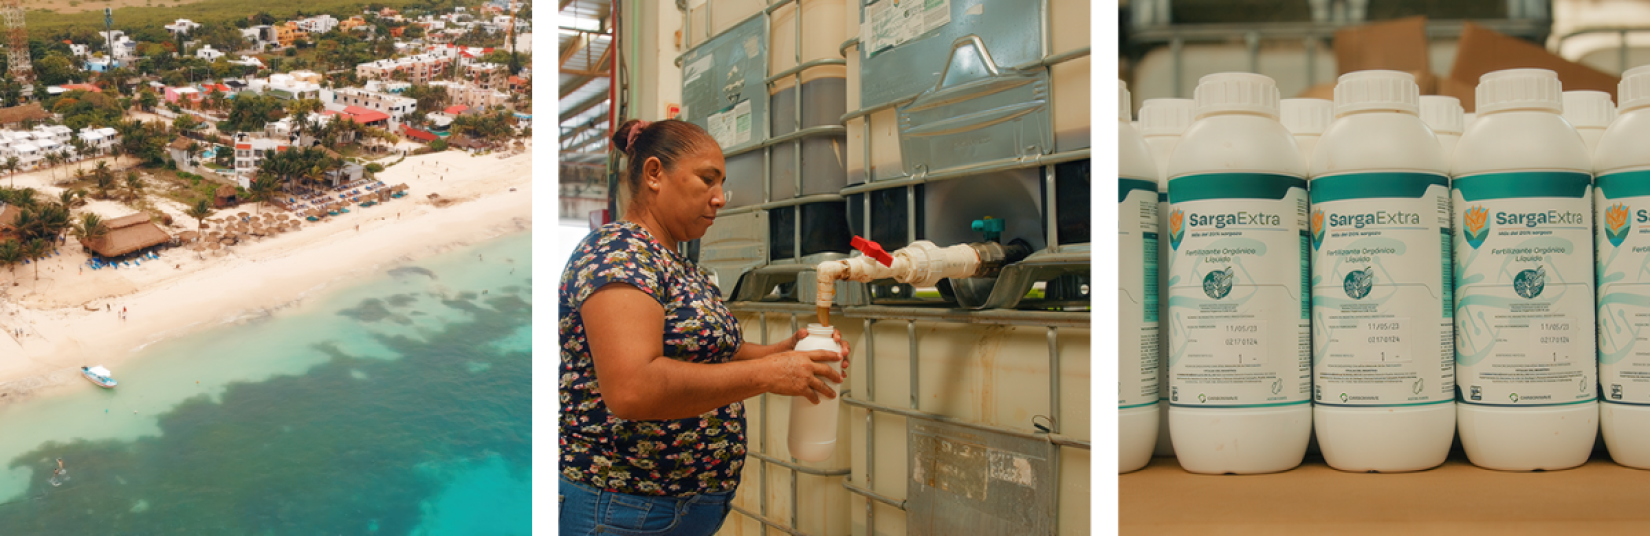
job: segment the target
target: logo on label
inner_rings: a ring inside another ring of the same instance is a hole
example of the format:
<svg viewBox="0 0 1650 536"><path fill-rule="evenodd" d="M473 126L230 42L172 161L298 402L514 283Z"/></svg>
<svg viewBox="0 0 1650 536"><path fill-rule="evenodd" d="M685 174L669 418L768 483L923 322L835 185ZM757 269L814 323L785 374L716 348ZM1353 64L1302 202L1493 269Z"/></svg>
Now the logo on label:
<svg viewBox="0 0 1650 536"><path fill-rule="evenodd" d="M1233 286L1235 275L1231 267L1228 267L1224 270L1217 270L1209 272L1203 280L1203 291L1212 299L1221 299L1228 295Z"/></svg>
<svg viewBox="0 0 1650 536"><path fill-rule="evenodd" d="M1177 250L1184 236L1184 212L1178 209L1176 209L1171 212L1169 219L1170 240L1172 249Z"/></svg>
<svg viewBox="0 0 1650 536"><path fill-rule="evenodd" d="M1310 221L1311 244L1314 250L1319 249L1323 241L1325 231L1324 218L1324 213L1320 210L1315 210Z"/></svg>
<svg viewBox="0 0 1650 536"><path fill-rule="evenodd" d="M1424 379L1418 378L1414 384L1412 390L1413 393L1418 395L1422 393L1424 386Z"/></svg>
<svg viewBox="0 0 1650 536"><path fill-rule="evenodd" d="M1206 403L1207 399L1205 394L1200 393L1198 396L1198 399L1200 403Z"/></svg>
<svg viewBox="0 0 1650 536"><path fill-rule="evenodd" d="M1630 209L1623 204L1619 203L1606 209L1606 236L1613 247L1619 247L1628 235L1629 231L1628 221Z"/></svg>
<svg viewBox="0 0 1650 536"><path fill-rule="evenodd" d="M1343 282L1343 290L1350 298L1357 299L1361 299L1367 296L1372 288L1374 280L1374 275L1370 269L1366 267L1365 269L1352 271L1345 278Z"/></svg>
<svg viewBox="0 0 1650 536"><path fill-rule="evenodd" d="M1520 296L1527 299L1533 299L1539 296L1544 289L1544 281L1545 271L1544 266L1538 266L1537 268L1529 270L1523 270L1516 275L1514 281L1514 290Z"/></svg>
<svg viewBox="0 0 1650 536"><path fill-rule="evenodd" d="M1480 205L1476 205L1465 212L1463 231L1463 236L1471 247L1475 249L1479 248L1487 238L1489 230L1488 221L1488 211Z"/></svg>
<svg viewBox="0 0 1650 536"><path fill-rule="evenodd" d="M1344 392L1340 394L1340 398L1344 404L1346 402L1350 399L1349 398L1348 394Z"/></svg>
<svg viewBox="0 0 1650 536"><path fill-rule="evenodd" d="M1271 390L1274 395L1280 394L1283 386L1282 379L1278 377L1271 386Z"/></svg>
<svg viewBox="0 0 1650 536"><path fill-rule="evenodd" d="M1509 398L1512 402L1517 403L1520 399L1517 393L1511 393L1510 395L1509 393Z"/></svg>

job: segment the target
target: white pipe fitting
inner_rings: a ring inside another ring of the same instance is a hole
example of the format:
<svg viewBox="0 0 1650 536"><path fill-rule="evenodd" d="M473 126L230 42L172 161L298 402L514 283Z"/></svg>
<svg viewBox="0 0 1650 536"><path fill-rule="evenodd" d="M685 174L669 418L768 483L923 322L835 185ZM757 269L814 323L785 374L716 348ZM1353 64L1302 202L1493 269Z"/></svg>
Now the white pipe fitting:
<svg viewBox="0 0 1650 536"><path fill-rule="evenodd" d="M928 241L918 241L893 253L892 266L885 266L869 256L860 256L841 261L830 261L818 264L817 270L816 307L830 307L834 302L834 284L840 280L849 280L865 283L881 279L893 279L899 282L922 287L934 286L942 279L971 277L978 271L981 263L977 252L967 244L941 248Z"/></svg>

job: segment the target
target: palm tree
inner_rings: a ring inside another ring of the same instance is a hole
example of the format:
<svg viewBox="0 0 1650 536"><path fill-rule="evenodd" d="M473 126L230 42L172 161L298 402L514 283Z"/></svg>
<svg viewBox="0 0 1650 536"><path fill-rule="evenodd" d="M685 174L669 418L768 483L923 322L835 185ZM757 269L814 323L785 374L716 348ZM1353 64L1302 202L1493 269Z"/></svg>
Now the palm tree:
<svg viewBox="0 0 1650 536"><path fill-rule="evenodd" d="M20 167L20 159L16 156L12 156L5 159L4 168L12 177L12 186L15 187L15 174Z"/></svg>
<svg viewBox="0 0 1650 536"><path fill-rule="evenodd" d="M279 183L276 178L265 174L259 174L257 178L252 182L250 190L250 199L257 203L257 210L260 215L262 204L269 201L273 196L279 187Z"/></svg>
<svg viewBox="0 0 1650 536"><path fill-rule="evenodd" d="M59 204L66 209L72 208L76 203L76 195L75 190L66 189L59 193ZM84 170L77 170L77 175L84 175Z"/></svg>
<svg viewBox="0 0 1650 536"><path fill-rule="evenodd" d="M198 228L204 228L204 219L211 216L215 213L207 199L200 199L184 213L189 217L197 219Z"/></svg>
<svg viewBox="0 0 1650 536"><path fill-rule="evenodd" d="M96 187L99 191L100 198L108 199L109 191L115 187L115 180L112 174L105 169L100 169L95 173ZM105 162L99 162L100 166Z"/></svg>
<svg viewBox="0 0 1650 536"><path fill-rule="evenodd" d="M23 262L25 258L22 246L17 240L7 240L0 243L0 267L8 268L11 273L14 286L16 283L15 267Z"/></svg>
<svg viewBox="0 0 1650 536"><path fill-rule="evenodd" d="M48 256L55 249L49 240L42 238L36 238L30 240L23 245L23 249L24 257L34 262L35 271L34 278L38 282L38 273L39 263L38 261Z"/></svg>
<svg viewBox="0 0 1650 536"><path fill-rule="evenodd" d="M99 239L107 235L111 231L98 214L88 212L82 214L80 222L72 228L73 235L83 243Z"/></svg>
<svg viewBox="0 0 1650 536"><path fill-rule="evenodd" d="M133 171L129 171L126 177L125 184L135 203L143 188L143 184L137 172Z"/></svg>
<svg viewBox="0 0 1650 536"><path fill-rule="evenodd" d="M201 150L201 144L196 141L191 141L186 148L187 154L186 159L191 166L197 165L198 160L196 158L197 153Z"/></svg>
<svg viewBox="0 0 1650 536"><path fill-rule="evenodd" d="M84 169L85 155L89 146L82 138L75 136L70 139L70 144L74 149L74 154L80 159L76 160L81 164L76 168L80 169Z"/></svg>
<svg viewBox="0 0 1650 536"><path fill-rule="evenodd" d="M54 168L52 174L55 179L56 172L55 167L59 165L62 161L62 157L60 153L54 152L50 152L45 155L45 160L47 161L48 165Z"/></svg>

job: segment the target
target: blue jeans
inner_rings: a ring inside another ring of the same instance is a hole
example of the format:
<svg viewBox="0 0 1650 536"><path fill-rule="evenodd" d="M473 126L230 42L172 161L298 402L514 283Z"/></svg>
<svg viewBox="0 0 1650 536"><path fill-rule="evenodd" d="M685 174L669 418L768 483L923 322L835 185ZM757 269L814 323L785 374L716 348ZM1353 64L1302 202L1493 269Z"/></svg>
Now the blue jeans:
<svg viewBox="0 0 1650 536"><path fill-rule="evenodd" d="M604 491L559 477L560 535L565 536L613 535L618 536L710 536L719 530L731 508L734 491L680 497L660 496L642 496Z"/></svg>

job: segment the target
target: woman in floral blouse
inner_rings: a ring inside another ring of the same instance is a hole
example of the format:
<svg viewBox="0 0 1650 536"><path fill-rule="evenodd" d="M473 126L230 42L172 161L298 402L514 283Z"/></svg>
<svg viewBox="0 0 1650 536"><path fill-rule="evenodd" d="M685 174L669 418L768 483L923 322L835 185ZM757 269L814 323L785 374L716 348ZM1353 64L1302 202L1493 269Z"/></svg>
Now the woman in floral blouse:
<svg viewBox="0 0 1650 536"><path fill-rule="evenodd" d="M623 180L633 195L624 219L598 228L578 245L564 272L559 288L560 376L560 526L562 535L710 535L725 519L745 461L746 445L743 400L765 393L806 397L811 403L836 395L820 379L841 380L832 363L846 359L850 348L837 337L842 351L794 352L805 330L778 344L758 345L742 342L740 328L704 271L678 253L679 242L701 238L726 202L723 194L724 162L719 145L699 126L672 120L650 123L634 120L622 124L611 141L630 158Z"/></svg>

